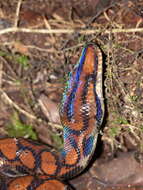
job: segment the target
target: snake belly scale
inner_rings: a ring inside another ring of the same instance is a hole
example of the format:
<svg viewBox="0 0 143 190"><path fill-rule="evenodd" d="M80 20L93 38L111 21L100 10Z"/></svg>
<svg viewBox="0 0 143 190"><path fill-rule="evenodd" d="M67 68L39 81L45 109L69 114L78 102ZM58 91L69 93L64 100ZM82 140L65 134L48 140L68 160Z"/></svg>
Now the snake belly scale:
<svg viewBox="0 0 143 190"><path fill-rule="evenodd" d="M87 44L83 49L79 60L70 74L64 91L60 109L60 116L63 127L64 146L62 152L55 152L47 146L43 144L40 144L35 141L22 138L6 138L0 139L0 173L5 176L10 177L6 182L2 182L0 188L2 190L63 190L67 188L62 181L67 180L75 176L85 169L93 155L96 145L98 135L103 118L104 112L104 108L102 88L102 54L99 48L93 44Z"/></svg>

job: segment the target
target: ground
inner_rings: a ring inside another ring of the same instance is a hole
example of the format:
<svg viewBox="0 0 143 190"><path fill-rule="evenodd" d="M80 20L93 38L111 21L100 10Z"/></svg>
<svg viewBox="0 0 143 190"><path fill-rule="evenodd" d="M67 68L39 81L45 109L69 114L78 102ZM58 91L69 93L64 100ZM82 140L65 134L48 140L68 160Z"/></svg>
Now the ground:
<svg viewBox="0 0 143 190"><path fill-rule="evenodd" d="M59 117L58 109L67 75L77 61L83 45L87 42L97 43L100 47L102 51L104 60L104 83L105 115L102 130L95 156L87 171L77 178L73 179L70 183L77 189L81 190L94 189L103 185L94 177L109 184L116 184L132 186L139 184L143 184L143 173L142 169L143 157L143 47L143 0L128 1L122 0L113 1L109 0L86 0L72 1L57 0L53 1L49 0L6 0L4 1L0 0L0 94L1 98L0 105L0 137L9 136L31 138L51 145L60 150L62 146L62 128Z"/></svg>

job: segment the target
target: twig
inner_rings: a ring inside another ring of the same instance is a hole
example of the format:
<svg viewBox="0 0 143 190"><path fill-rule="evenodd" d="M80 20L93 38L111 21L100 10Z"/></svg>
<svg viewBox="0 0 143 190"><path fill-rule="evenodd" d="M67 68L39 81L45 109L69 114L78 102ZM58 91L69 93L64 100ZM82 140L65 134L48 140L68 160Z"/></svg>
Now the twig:
<svg viewBox="0 0 143 190"><path fill-rule="evenodd" d="M2 61L5 66L6 64L6 69L10 69L9 70L11 73L14 79L17 79L17 75L16 74L13 70L10 64L9 65L7 61L4 57L0 56L0 60ZM7 76L10 77L10 75ZM12 78L12 77L11 76L11 78Z"/></svg>
<svg viewBox="0 0 143 190"><path fill-rule="evenodd" d="M20 9L22 1L23 0L19 0L17 6L15 18L14 27L17 27L18 25L19 17Z"/></svg>
<svg viewBox="0 0 143 190"><path fill-rule="evenodd" d="M54 129L58 129L63 130L63 126L59 124L56 124L52 122L48 122L48 126L49 124L50 126L56 128Z"/></svg>
<svg viewBox="0 0 143 190"><path fill-rule="evenodd" d="M2 86L2 79L3 69L3 65L4 64L0 63L0 89Z"/></svg>
<svg viewBox="0 0 143 190"><path fill-rule="evenodd" d="M51 27L46 17L44 16L43 15L44 23L47 29L51 30ZM50 34L53 41L53 43L55 43L55 39L52 33Z"/></svg>
<svg viewBox="0 0 143 190"><path fill-rule="evenodd" d="M21 108L9 98L7 94L0 88L0 95L1 99L5 101L6 103L13 107L21 113L28 117L29 118L33 120L37 120L37 117L27 112ZM63 128L60 124L56 124L54 123L48 122L48 124L58 129L63 129Z"/></svg>
<svg viewBox="0 0 143 190"><path fill-rule="evenodd" d="M28 117L29 118L35 120L37 119L37 117L27 112L21 108L9 98L7 94L1 89L0 90L0 94L1 100L4 100L5 102L13 107L21 113L22 113Z"/></svg>
<svg viewBox="0 0 143 190"><path fill-rule="evenodd" d="M47 34L71 34L77 32L81 34L88 35L92 34L99 33L103 32L105 34L114 33L128 33L139 32L143 32L143 28L134 28L122 29L114 28L116 29L105 30L103 31L103 29L94 29L96 30L92 29L91 30L89 29L76 29L78 30L74 29L33 29L23 28L11 27L9 28L8 28L0 30L0 35L13 32L15 33L16 32L34 33Z"/></svg>
<svg viewBox="0 0 143 190"><path fill-rule="evenodd" d="M91 19L87 24L87 28L88 27L90 26L92 22L94 22L95 19L100 16L101 13L102 15L102 12L105 12L109 9L117 4L116 0L115 2L111 4L102 10L98 11L98 13L92 18Z"/></svg>

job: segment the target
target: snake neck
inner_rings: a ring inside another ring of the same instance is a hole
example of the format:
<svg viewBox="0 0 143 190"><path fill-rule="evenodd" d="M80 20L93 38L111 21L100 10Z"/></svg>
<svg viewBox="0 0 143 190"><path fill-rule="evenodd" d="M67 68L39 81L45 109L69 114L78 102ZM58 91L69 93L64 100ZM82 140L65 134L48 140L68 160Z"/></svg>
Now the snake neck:
<svg viewBox="0 0 143 190"><path fill-rule="evenodd" d="M102 55L100 50L97 46L91 45L87 45L83 50L80 59L78 63L75 67L72 73L70 73L69 78L64 93L60 111L60 115L62 123L64 127L64 147L61 155L62 162L65 168L76 169L76 175L77 173L77 169L79 170L78 173L79 173L86 167L90 160L95 149L98 135L103 118L104 112L104 108L102 88Z"/></svg>

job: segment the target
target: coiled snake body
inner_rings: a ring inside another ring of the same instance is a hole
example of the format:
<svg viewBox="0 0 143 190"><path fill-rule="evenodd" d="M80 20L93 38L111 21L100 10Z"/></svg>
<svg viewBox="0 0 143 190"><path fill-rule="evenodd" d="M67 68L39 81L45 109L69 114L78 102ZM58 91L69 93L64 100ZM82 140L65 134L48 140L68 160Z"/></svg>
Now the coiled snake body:
<svg viewBox="0 0 143 190"><path fill-rule="evenodd" d="M21 138L6 138L0 139L0 173L7 176L12 177L4 183L1 183L1 190L63 190L67 187L61 182L77 175L87 166L92 156L96 146L97 137L100 129L104 113L104 108L102 90L102 55L100 49L96 46L92 44L89 44L84 47L79 61L70 75L64 92L60 110L60 116L63 127L64 149L60 152L55 152L51 150L45 145L39 144L34 141Z"/></svg>

